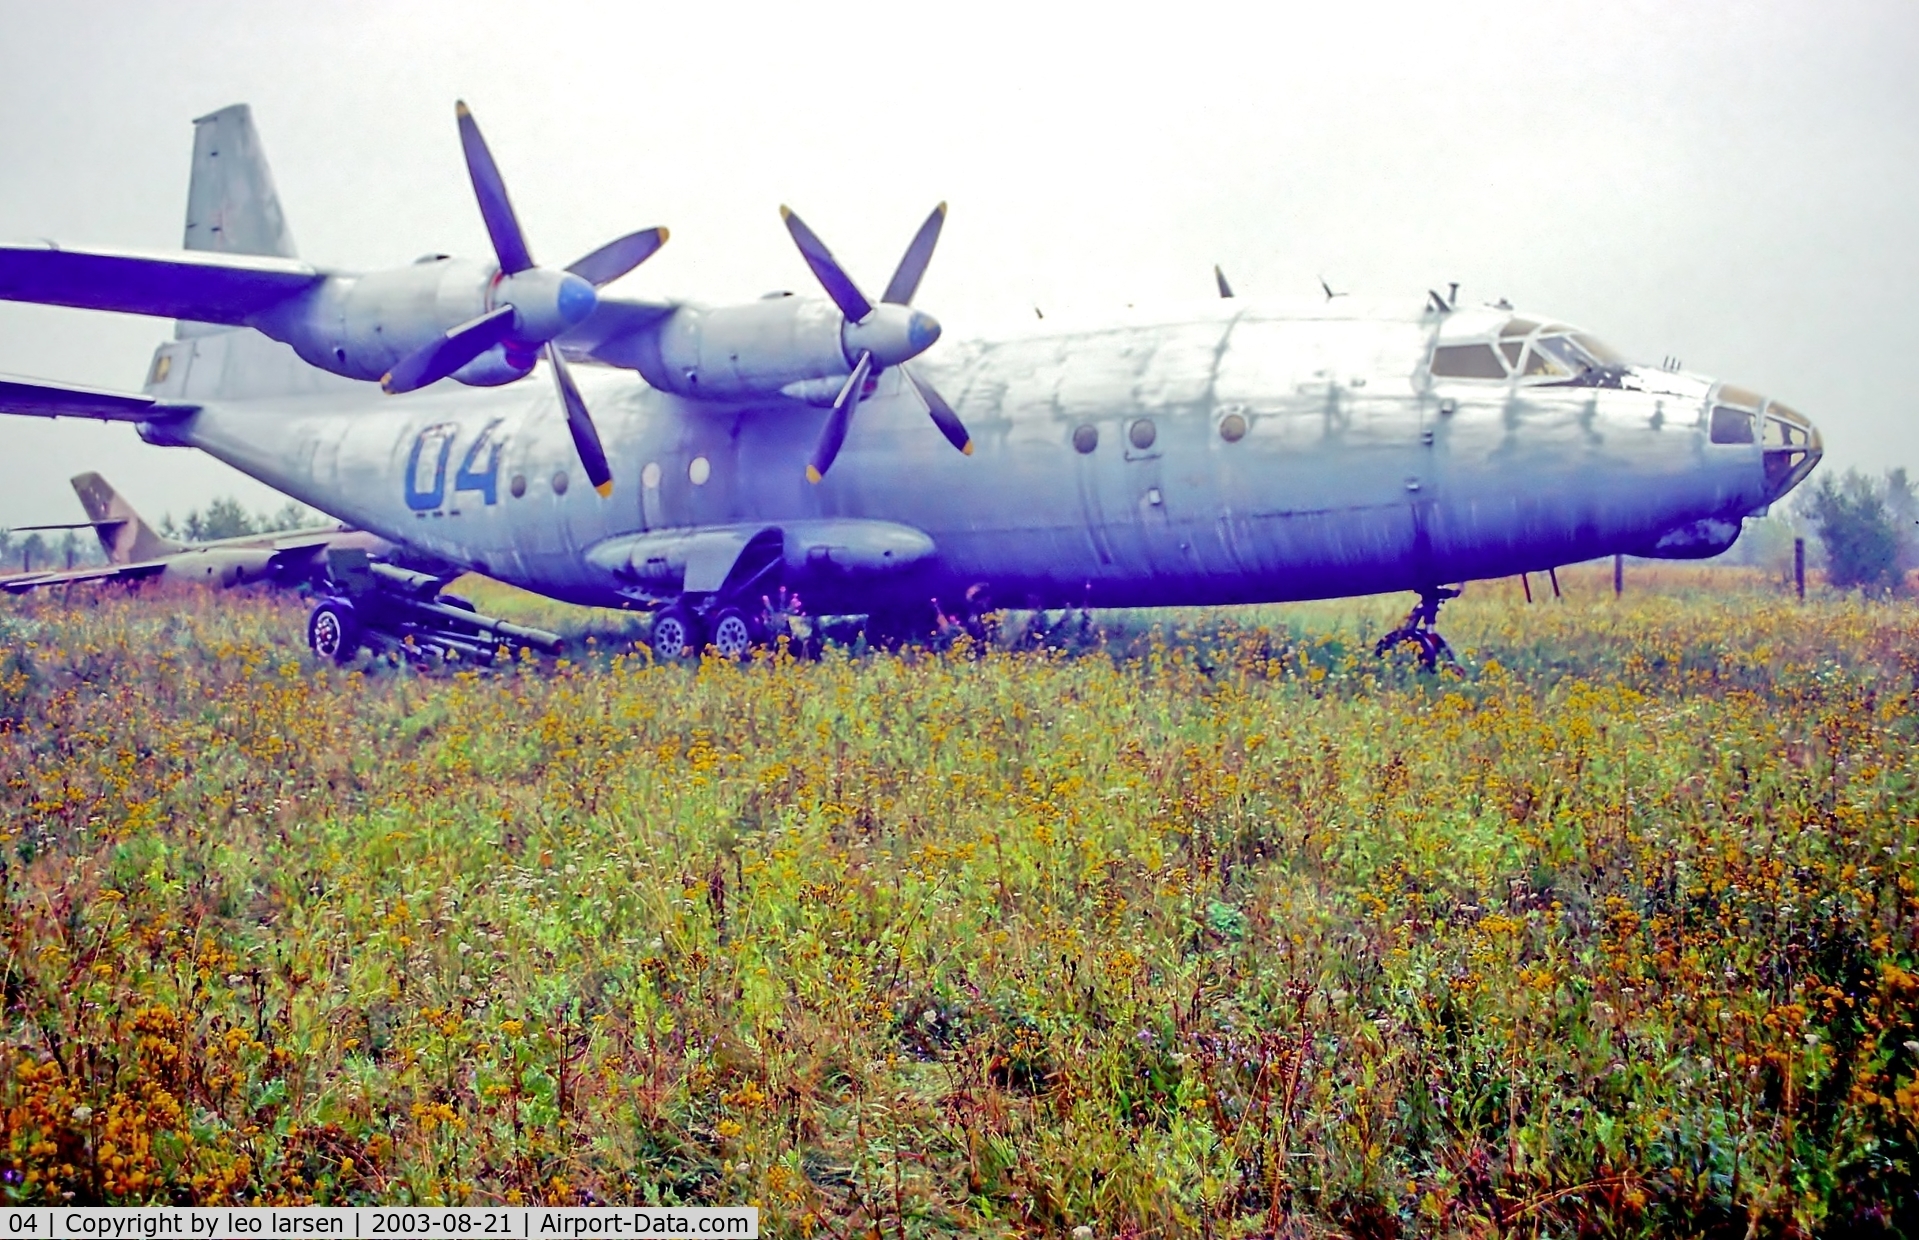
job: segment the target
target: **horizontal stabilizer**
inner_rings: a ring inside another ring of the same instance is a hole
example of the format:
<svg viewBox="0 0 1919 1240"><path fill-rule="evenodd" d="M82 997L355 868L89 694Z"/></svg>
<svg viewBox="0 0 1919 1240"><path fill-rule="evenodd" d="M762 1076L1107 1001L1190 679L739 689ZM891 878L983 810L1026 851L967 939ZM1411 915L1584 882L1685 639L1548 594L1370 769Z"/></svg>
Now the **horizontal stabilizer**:
<svg viewBox="0 0 1919 1240"><path fill-rule="evenodd" d="M44 417L80 417L114 421L148 422L183 416L196 411L198 406L164 402L146 394L133 394L32 380L0 376L0 413Z"/></svg>
<svg viewBox="0 0 1919 1240"><path fill-rule="evenodd" d="M300 260L224 253L184 252L164 255L66 249L45 244L0 246L0 299L243 326L257 315L319 284L325 276Z"/></svg>

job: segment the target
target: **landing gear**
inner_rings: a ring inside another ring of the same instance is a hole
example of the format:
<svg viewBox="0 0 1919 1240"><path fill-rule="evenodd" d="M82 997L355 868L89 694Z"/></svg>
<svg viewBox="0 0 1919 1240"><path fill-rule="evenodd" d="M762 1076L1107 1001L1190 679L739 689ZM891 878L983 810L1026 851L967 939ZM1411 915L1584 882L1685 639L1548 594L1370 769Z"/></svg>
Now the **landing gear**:
<svg viewBox="0 0 1919 1240"><path fill-rule="evenodd" d="M343 599L328 599L317 606L309 616L308 637L310 649L319 658L341 664L350 663L363 645L358 620L351 602Z"/></svg>
<svg viewBox="0 0 1919 1240"><path fill-rule="evenodd" d="M665 661L678 661L697 657L704 646L704 632L699 618L692 609L679 602L657 611L653 622L651 644L655 658Z"/></svg>
<svg viewBox="0 0 1919 1240"><path fill-rule="evenodd" d="M710 642L720 657L737 662L747 660L755 647L764 643L764 626L748 612L738 607L721 608L712 618Z"/></svg>
<svg viewBox="0 0 1919 1240"><path fill-rule="evenodd" d="M1456 662L1451 649L1436 629L1439 610L1444 601L1461 596L1461 588L1429 587L1420 591L1420 600L1411 610L1403 623L1383 637L1375 646L1375 656L1384 656L1401 645L1412 645L1423 670L1433 671L1442 657L1450 663Z"/></svg>

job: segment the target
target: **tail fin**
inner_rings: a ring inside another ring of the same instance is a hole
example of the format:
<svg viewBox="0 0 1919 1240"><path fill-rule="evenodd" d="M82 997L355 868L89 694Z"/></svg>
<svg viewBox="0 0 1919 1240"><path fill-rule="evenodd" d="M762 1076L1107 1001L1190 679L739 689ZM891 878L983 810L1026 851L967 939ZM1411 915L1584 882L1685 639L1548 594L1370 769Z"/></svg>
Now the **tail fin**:
<svg viewBox="0 0 1919 1240"><path fill-rule="evenodd" d="M196 119L193 161L185 228L184 249L291 258L297 254L248 105L236 104Z"/></svg>
<svg viewBox="0 0 1919 1240"><path fill-rule="evenodd" d="M110 564L123 564L154 559L181 551L185 545L161 535L148 526L125 498L118 494L99 473L89 472L72 477L71 483L98 535Z"/></svg>

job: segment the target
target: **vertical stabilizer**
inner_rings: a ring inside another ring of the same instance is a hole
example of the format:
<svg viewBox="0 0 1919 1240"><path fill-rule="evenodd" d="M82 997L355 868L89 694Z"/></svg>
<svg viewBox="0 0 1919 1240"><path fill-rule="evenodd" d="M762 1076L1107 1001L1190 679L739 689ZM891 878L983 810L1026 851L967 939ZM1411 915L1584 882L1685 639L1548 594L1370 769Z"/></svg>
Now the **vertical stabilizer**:
<svg viewBox="0 0 1919 1240"><path fill-rule="evenodd" d="M265 256L296 257L296 252L248 105L236 104L196 119L192 169L184 239L185 249Z"/></svg>
<svg viewBox="0 0 1919 1240"><path fill-rule="evenodd" d="M98 535L109 564L124 564L155 559L184 550L183 544L164 537L148 526L125 498L118 494L98 472L88 472L72 477L71 483Z"/></svg>

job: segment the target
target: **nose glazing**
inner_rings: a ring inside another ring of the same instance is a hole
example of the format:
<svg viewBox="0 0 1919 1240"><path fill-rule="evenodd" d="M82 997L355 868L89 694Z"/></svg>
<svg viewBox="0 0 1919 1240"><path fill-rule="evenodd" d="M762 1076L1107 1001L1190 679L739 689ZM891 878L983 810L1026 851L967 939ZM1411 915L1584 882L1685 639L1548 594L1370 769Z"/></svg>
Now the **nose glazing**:
<svg viewBox="0 0 1919 1240"><path fill-rule="evenodd" d="M1770 499L1776 500L1787 494L1811 472L1823 455L1823 441L1816 427L1803 415L1778 401L1768 401L1761 416L1763 420L1761 439L1764 450L1764 463Z"/></svg>

